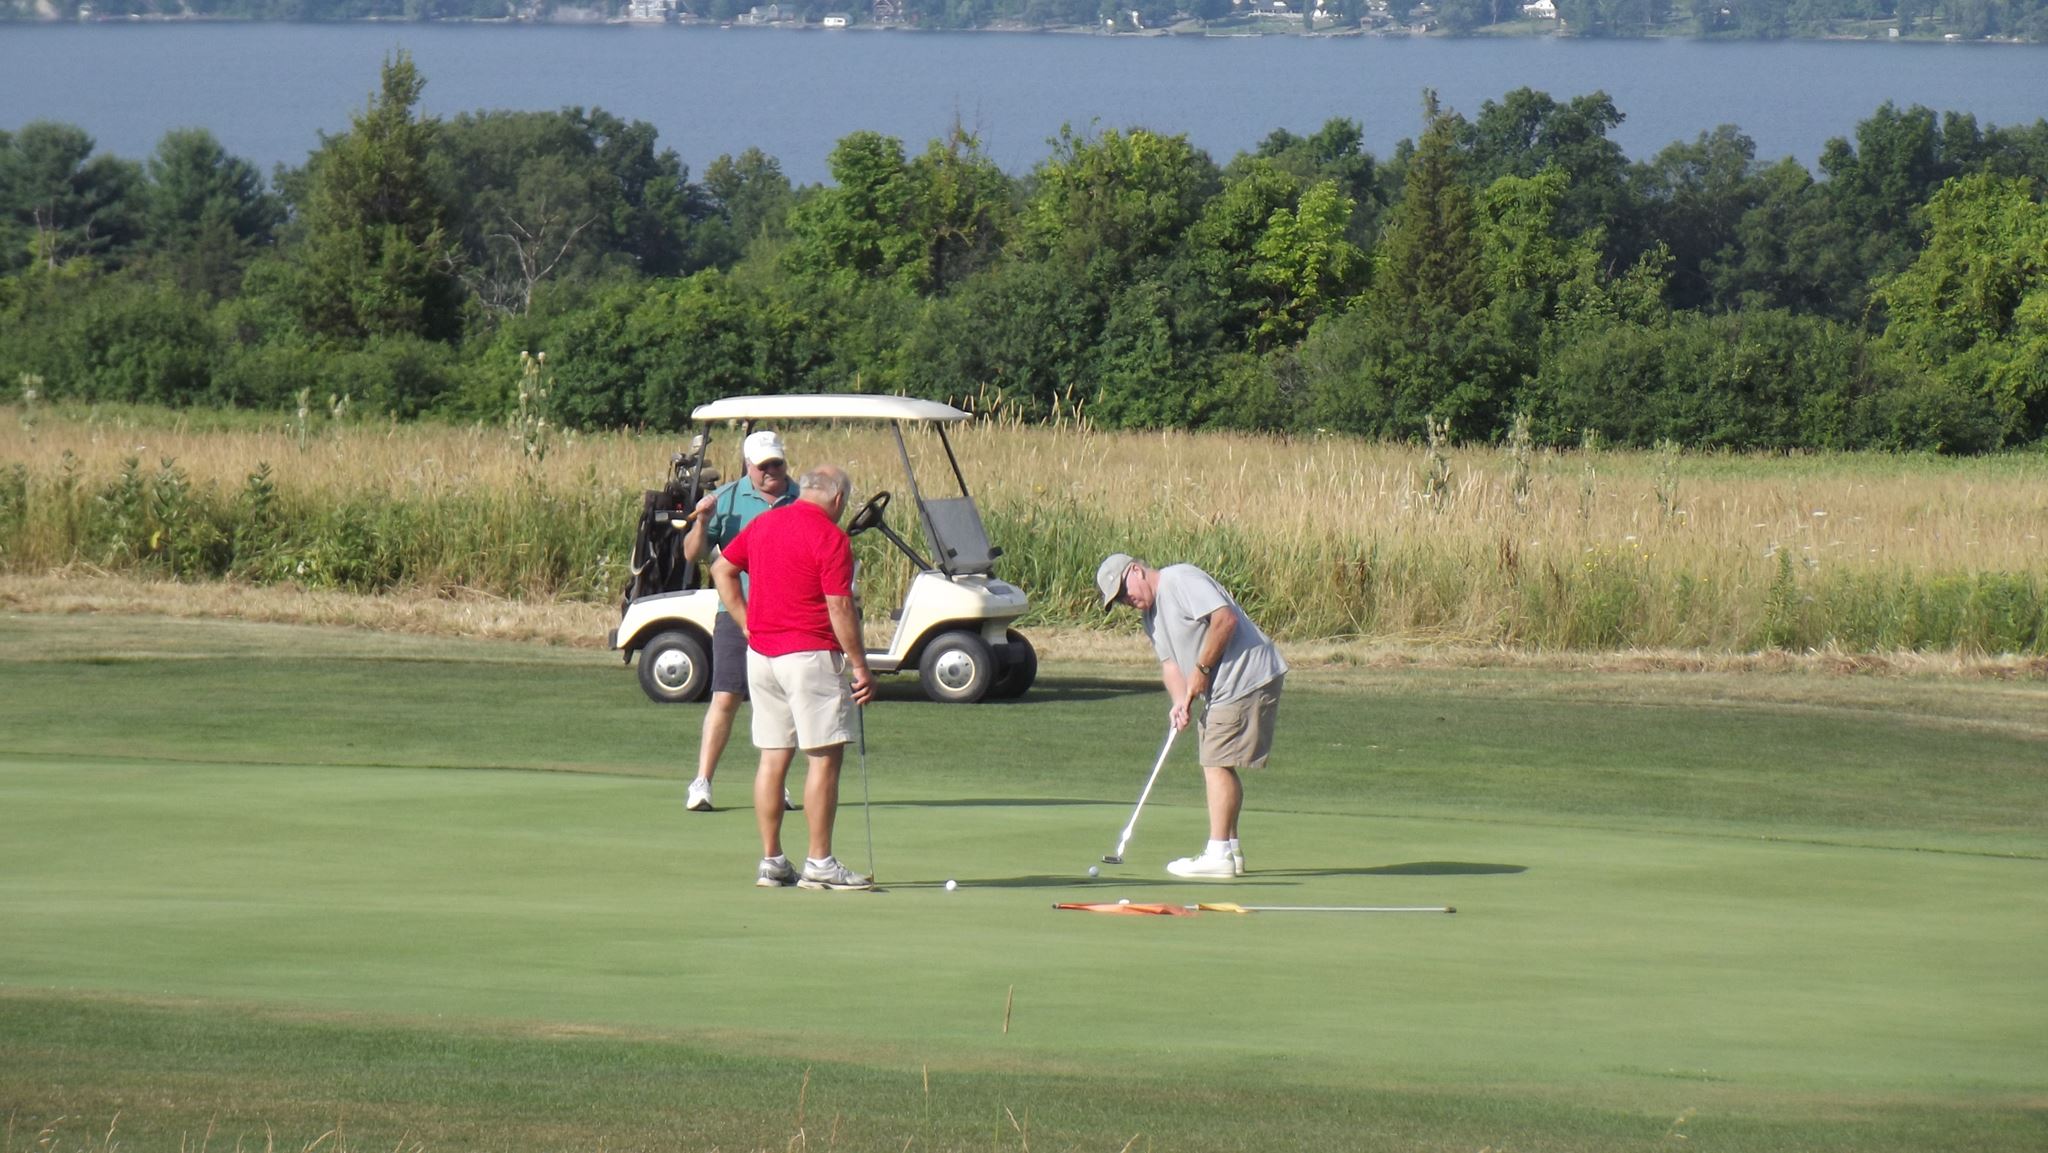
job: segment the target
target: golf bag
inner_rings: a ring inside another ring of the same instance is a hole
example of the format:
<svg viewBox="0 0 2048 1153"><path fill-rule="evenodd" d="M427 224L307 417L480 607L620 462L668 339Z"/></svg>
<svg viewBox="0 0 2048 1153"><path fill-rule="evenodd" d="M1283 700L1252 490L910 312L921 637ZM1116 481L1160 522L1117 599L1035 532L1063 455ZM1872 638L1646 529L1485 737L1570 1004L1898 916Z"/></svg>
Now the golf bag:
<svg viewBox="0 0 2048 1153"><path fill-rule="evenodd" d="M631 558L631 571L622 597L621 612L641 597L698 587L698 566L683 557L683 541L694 519L696 504L719 483L719 472L705 463L707 436L701 433L693 439L688 451L672 456L670 478L662 489L645 491Z"/></svg>

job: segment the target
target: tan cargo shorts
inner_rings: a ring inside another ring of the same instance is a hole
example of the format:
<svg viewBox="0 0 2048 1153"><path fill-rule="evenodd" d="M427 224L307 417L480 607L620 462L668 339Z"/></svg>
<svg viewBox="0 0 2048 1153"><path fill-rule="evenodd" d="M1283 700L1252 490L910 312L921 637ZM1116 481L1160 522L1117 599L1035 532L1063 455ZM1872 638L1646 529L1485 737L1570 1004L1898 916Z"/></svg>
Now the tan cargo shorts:
<svg viewBox="0 0 2048 1153"><path fill-rule="evenodd" d="M1283 674L1252 691L1225 703L1211 706L1204 711L1199 722L1199 759L1202 766L1208 768L1263 768L1270 754L1276 721L1278 705L1285 679Z"/></svg>
<svg viewBox="0 0 2048 1153"><path fill-rule="evenodd" d="M842 653L818 650L769 657L749 649L746 660L752 713L752 738L756 748L816 750L850 742L852 696L845 674L846 657Z"/></svg>

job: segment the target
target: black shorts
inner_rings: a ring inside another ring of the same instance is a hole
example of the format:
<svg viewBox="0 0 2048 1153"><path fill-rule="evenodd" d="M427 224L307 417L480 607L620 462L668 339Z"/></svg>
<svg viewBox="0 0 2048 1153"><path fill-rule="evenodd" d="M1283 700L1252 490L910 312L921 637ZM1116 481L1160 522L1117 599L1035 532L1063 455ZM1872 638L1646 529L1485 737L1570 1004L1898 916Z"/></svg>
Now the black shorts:
<svg viewBox="0 0 2048 1153"><path fill-rule="evenodd" d="M712 650L711 689L713 693L732 693L744 700L748 698L748 644L745 636L727 613L719 612L715 620Z"/></svg>

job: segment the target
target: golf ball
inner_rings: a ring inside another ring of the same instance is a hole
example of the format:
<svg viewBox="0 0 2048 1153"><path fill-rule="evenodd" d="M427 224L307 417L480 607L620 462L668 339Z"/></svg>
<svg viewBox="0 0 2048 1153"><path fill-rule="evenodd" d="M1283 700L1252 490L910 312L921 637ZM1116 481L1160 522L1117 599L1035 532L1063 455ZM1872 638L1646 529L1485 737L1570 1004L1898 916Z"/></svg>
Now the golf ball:
<svg viewBox="0 0 2048 1153"><path fill-rule="evenodd" d="M949 878L945 883L944 888L949 892L957 889L957 881Z"/></svg>
<svg viewBox="0 0 2048 1153"><path fill-rule="evenodd" d="M1128 905L1132 902L1127 898L1123 898L1118 901L1118 905Z"/></svg>
<svg viewBox="0 0 2048 1153"><path fill-rule="evenodd" d="M1099 867L1095 866L1090 866L1087 871L1088 876L1093 877L1099 876Z"/></svg>

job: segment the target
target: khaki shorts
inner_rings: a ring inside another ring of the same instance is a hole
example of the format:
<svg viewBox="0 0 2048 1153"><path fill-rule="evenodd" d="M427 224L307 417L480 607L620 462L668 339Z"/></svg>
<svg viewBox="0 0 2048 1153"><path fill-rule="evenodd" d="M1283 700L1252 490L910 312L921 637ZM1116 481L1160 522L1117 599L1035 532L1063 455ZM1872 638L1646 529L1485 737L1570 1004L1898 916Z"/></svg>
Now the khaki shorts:
<svg viewBox="0 0 2048 1153"><path fill-rule="evenodd" d="M848 743L851 739L851 696L842 653L818 650L769 657L749 649L747 655L748 680L752 707L752 737L756 748L816 750Z"/></svg>
<svg viewBox="0 0 2048 1153"><path fill-rule="evenodd" d="M1204 711L1199 722L1199 761L1204 768L1263 768L1270 754L1281 692L1284 686L1284 674L1229 702L1211 706Z"/></svg>

